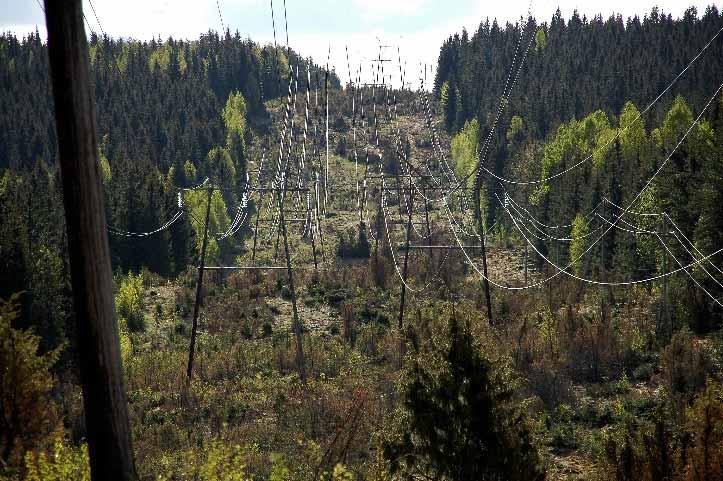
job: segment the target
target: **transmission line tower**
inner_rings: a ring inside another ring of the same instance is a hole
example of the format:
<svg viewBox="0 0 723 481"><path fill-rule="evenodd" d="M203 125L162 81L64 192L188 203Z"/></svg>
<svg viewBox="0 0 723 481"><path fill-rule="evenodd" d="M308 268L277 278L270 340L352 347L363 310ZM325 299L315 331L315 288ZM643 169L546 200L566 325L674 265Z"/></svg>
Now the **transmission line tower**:
<svg viewBox="0 0 723 481"><path fill-rule="evenodd" d="M208 232L212 195L214 189L210 186L207 191L207 202L204 225L204 230L198 270L198 274L192 324L192 328L191 335L187 368L187 383L190 383L192 377L198 321L200 305L202 298L202 287L204 272L206 251L208 240Z"/></svg>

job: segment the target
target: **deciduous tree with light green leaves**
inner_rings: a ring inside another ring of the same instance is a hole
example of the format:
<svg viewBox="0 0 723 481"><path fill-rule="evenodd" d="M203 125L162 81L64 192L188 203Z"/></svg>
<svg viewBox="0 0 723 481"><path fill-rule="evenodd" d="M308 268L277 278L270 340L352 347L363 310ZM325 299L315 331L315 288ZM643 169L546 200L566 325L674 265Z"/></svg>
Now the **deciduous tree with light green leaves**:
<svg viewBox="0 0 723 481"><path fill-rule="evenodd" d="M521 135L523 131L524 125L523 119L518 115L514 115L510 120L510 124L507 131L506 136L508 142L513 143L519 142Z"/></svg>
<svg viewBox="0 0 723 481"><path fill-rule="evenodd" d="M547 35L545 29L541 27L537 29L535 35L536 51L539 52L543 51L547 45Z"/></svg>
<svg viewBox="0 0 723 481"><path fill-rule="evenodd" d="M246 129L246 115L247 109L246 102L242 94L238 91L234 91L229 96L223 111L223 117L227 132L227 145L231 143L232 137L236 136L242 140Z"/></svg>
<svg viewBox="0 0 723 481"><path fill-rule="evenodd" d="M673 221L683 232L686 237L693 239L701 208L704 204L704 187L707 174L715 169L715 158L714 135L709 123L704 121L694 124L694 114L683 98L678 96L665 116L662 126L654 131L652 135L658 150L657 155L659 164L668 159L654 183L658 194L659 209L668 213ZM675 257L684 258L686 253L681 247L672 247Z"/></svg>
<svg viewBox="0 0 723 481"><path fill-rule="evenodd" d="M218 262L225 258L227 253L221 249L216 239L217 235L227 230L231 222L227 210L226 204L220 192L216 189L212 195L209 221L208 242L206 254L206 262ZM184 197L187 208L190 212L196 240L196 252L200 255L204 232L204 222L207 203L207 192L203 190L186 191Z"/></svg>
<svg viewBox="0 0 723 481"><path fill-rule="evenodd" d="M455 163L455 170L458 177L466 177L472 173L476 167L477 159L477 153L479 134L479 125L477 120L473 119L465 124L463 128L452 138L451 145L451 156ZM472 174L467 182L470 187L474 184L474 177Z"/></svg>
<svg viewBox="0 0 723 481"><path fill-rule="evenodd" d="M231 189L235 187L236 183L237 172L235 164L228 150L221 147L215 147L209 151L203 164L203 168L204 176L209 178L213 185L227 189Z"/></svg>
<svg viewBox="0 0 723 481"><path fill-rule="evenodd" d="M445 81L442 85L440 89L440 105L443 111L447 108L447 106L449 99L449 82Z"/></svg>
<svg viewBox="0 0 723 481"><path fill-rule="evenodd" d="M639 262L639 268L644 270L649 273L655 273L660 265L662 256L661 246L655 237L643 232L635 234L636 246L636 251ZM651 186L643 192L636 206L636 211L640 212L651 213L659 212L658 196L656 187ZM653 231L659 230L661 226L659 217L655 216L639 216L635 220L642 230Z"/></svg>
<svg viewBox="0 0 723 481"><path fill-rule="evenodd" d="M144 306L143 275L130 272L126 277L121 278L115 301L117 314L119 319L119 323L132 331L141 331L145 329Z"/></svg>
<svg viewBox="0 0 723 481"><path fill-rule="evenodd" d="M98 147L98 160L101 176L102 181L105 187L112 178L112 172L109 161L105 153L107 147L109 135L105 134L100 140Z"/></svg>
<svg viewBox="0 0 723 481"><path fill-rule="evenodd" d="M240 92L234 91L229 96L223 111L223 118L227 133L225 150L227 151L230 158L234 176L233 179L228 179L228 182L236 187L236 190L240 192L243 187L245 166L246 162L246 149L245 138L247 126L247 102Z"/></svg>
<svg viewBox="0 0 723 481"><path fill-rule="evenodd" d="M477 168L478 154L479 130L478 120L474 119L465 124L463 128L452 138L451 145L451 156L455 163L455 172L460 179L466 178L467 186L471 188L474 187L475 179L475 169ZM486 189L482 185L480 193L480 205L483 213L487 207L487 200Z"/></svg>

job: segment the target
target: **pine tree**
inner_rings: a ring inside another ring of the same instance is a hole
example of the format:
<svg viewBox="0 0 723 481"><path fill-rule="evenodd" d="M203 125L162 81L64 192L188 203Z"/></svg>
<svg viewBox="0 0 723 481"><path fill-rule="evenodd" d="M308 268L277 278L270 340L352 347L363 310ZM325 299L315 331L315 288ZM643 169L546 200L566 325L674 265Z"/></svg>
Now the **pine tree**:
<svg viewBox="0 0 723 481"><path fill-rule="evenodd" d="M19 317L18 296L13 296L7 301L0 299L0 367L0 408L0 467L0 477L5 467L19 466L25 452L34 449L42 449L50 441L53 434L61 428L59 410L52 398L53 379L50 370L57 361L60 354L60 349L43 354L38 353L40 338L30 331L14 329L11 324Z"/></svg>

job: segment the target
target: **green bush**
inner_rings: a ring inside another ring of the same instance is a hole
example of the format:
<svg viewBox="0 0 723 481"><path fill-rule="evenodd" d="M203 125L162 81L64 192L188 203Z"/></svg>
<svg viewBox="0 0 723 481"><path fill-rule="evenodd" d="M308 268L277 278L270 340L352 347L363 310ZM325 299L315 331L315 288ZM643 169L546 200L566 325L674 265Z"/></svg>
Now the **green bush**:
<svg viewBox="0 0 723 481"><path fill-rule="evenodd" d="M121 279L116 297L116 309L120 323L125 325L130 331L137 332L145 331L145 317L144 312L145 302L144 297L143 274L135 274L129 272L128 276Z"/></svg>
<svg viewBox="0 0 723 481"><path fill-rule="evenodd" d="M90 481L90 473L88 449L86 443L78 447L73 446L60 436L57 436L51 454L28 452L25 457L25 475L22 481Z"/></svg>
<svg viewBox="0 0 723 481"><path fill-rule="evenodd" d="M554 447L564 449L574 449L578 447L575 430L574 417L575 414L572 408L566 404L560 404L547 419L548 428L550 435L550 444Z"/></svg>

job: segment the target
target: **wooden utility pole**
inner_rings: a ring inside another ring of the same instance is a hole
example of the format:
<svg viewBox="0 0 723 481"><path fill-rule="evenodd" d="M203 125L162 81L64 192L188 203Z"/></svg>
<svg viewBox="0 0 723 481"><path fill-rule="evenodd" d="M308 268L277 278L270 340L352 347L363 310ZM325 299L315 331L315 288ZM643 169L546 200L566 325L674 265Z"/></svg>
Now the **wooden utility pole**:
<svg viewBox="0 0 723 481"><path fill-rule="evenodd" d="M213 188L208 188L207 206L204 224L204 233L201 250L195 302L194 306L191 336L187 369L187 381L190 383L192 376L193 367L195 352L195 345L197 334L197 330L200 305L202 298L202 287L205 263L205 259L208 239L208 232Z"/></svg>
<svg viewBox="0 0 723 481"><path fill-rule="evenodd" d="M279 192L280 199L281 198L285 197L285 193L289 190L286 187L289 178L290 172L290 167L291 153L289 149L289 152L284 173L281 181L284 186ZM275 246L274 260L278 261L280 238L281 240L281 215L280 213L279 221L279 225L277 226ZM283 141L280 150L280 156L282 155ZM291 95L291 83L289 89L289 99ZM287 111L289 108L287 105Z"/></svg>
<svg viewBox="0 0 723 481"><path fill-rule="evenodd" d="M400 310L398 320L398 327L400 339L399 356L399 366L401 369L403 362L403 358L405 351L405 336L403 332L403 324L405 304L406 289L408 274L408 261L410 249L410 243L412 223L413 206L414 192L411 188L412 180L410 176L409 202L408 209L408 219L406 231L405 249L405 253L402 276L403 280L401 288L400 299Z"/></svg>
<svg viewBox="0 0 723 481"><path fill-rule="evenodd" d="M429 217L429 204L427 200L426 191L426 184L422 182L422 194L424 198L423 200L424 204L425 222L428 240L428 242L431 242L431 227Z"/></svg>
<svg viewBox="0 0 723 481"><path fill-rule="evenodd" d="M315 271L318 271L318 264L316 247L315 236L315 228L316 228L311 210L309 210L308 216L308 220L310 228L310 232L313 258Z"/></svg>
<svg viewBox="0 0 723 481"><path fill-rule="evenodd" d="M253 243L252 252L252 264L255 265L257 242L259 223L261 213L263 206L263 198L264 194L262 192L259 198L259 203L257 209L255 224L254 231Z"/></svg>
<svg viewBox="0 0 723 481"><path fill-rule="evenodd" d="M319 238L321 258L323 263L325 260L325 250L324 243L323 230L320 211L319 208L319 203L318 180L315 185L315 205L314 207L316 215L316 219L317 231Z"/></svg>
<svg viewBox="0 0 723 481"><path fill-rule="evenodd" d="M601 251L601 257L600 274L601 278L604 282L607 281L606 276L606 262L605 241L604 232L602 238L600 239ZM602 208L603 213L602 214L605 218L606 212L605 205L603 205Z"/></svg>
<svg viewBox="0 0 723 481"><path fill-rule="evenodd" d="M663 277L663 298L661 318L659 329L659 335L663 340L667 341L672 333L672 322L670 314L669 285L669 276L667 275ZM667 249L663 249L663 263L662 267L663 273L668 273L668 253ZM667 215L662 215L662 233L667 234L668 225L667 224Z"/></svg>
<svg viewBox="0 0 723 481"><path fill-rule="evenodd" d="M280 224L277 228L277 234L275 244L274 256L274 260L276 261L278 260L279 250L279 246L281 234L281 229Z"/></svg>
<svg viewBox="0 0 723 481"><path fill-rule="evenodd" d="M528 285L528 244L526 240L525 242L524 263L524 279L525 285Z"/></svg>
<svg viewBox="0 0 723 481"><path fill-rule="evenodd" d="M306 154L306 148L308 129L309 116L310 94L311 82L310 69L307 64L307 81L305 101L304 112L304 125L303 132L302 155L302 161L306 164L307 155ZM310 193L307 192L307 212L310 229L312 247L312 251L315 271L318 271L318 265L316 245L315 234L316 225L310 201ZM297 79L298 77L298 69L297 71Z"/></svg>
<svg viewBox="0 0 723 481"><path fill-rule="evenodd" d="M548 302L549 308L552 313L553 309L553 302L552 285L552 281L547 282L548 288ZM551 257L552 254L551 251L552 240L550 235L548 235L547 254ZM545 265L543 268L543 272L545 270L552 271L552 267Z"/></svg>
<svg viewBox="0 0 723 481"><path fill-rule="evenodd" d="M328 191L329 169L329 79L328 58L327 61L327 68L325 74L325 87L324 91L325 97L325 128L326 126L325 135L326 159L326 163L324 171L323 184L324 189L323 210L325 216L327 213Z"/></svg>
<svg viewBox="0 0 723 481"><path fill-rule="evenodd" d="M297 367L301 381L306 384L305 358L303 348L303 336L302 327L298 312L293 272L291 261L286 227L284 213L284 196L285 191L283 188L279 193L279 217L280 229L283 240L284 249L286 261L286 266L292 303L293 327L296 343L296 359Z"/></svg>
<svg viewBox="0 0 723 481"><path fill-rule="evenodd" d="M605 242L606 240L603 234L603 238L600 240L601 244L601 278L603 282L607 282L608 280L607 262L606 253ZM613 305L615 299L612 285L607 285L606 288L610 305ZM601 206L602 211L602 215L607 219L607 212L606 205L604 202ZM607 255L610 255L608 251Z"/></svg>
<svg viewBox="0 0 723 481"><path fill-rule="evenodd" d="M362 186L362 193L360 201L359 212L360 222L363 221L363 215L366 205L367 189L367 185L369 166L369 153L367 148L365 159L364 180Z"/></svg>
<svg viewBox="0 0 723 481"><path fill-rule="evenodd" d="M95 481L134 481L138 479L134 463L113 294L113 284L101 179L99 171L95 108L89 75L89 57L84 26L81 0L44 0L48 38L48 51L52 80L59 153L76 325L76 335L89 451L91 478Z"/></svg>
<svg viewBox="0 0 723 481"><path fill-rule="evenodd" d="M427 239L428 244L432 242L431 233L431 229L429 217L429 207L427 199L426 183L423 180L422 185L422 193L424 205L425 223L426 227ZM428 272L432 268L434 256L432 251L430 249L428 259Z"/></svg>
<svg viewBox="0 0 723 481"><path fill-rule="evenodd" d="M555 241L555 261L557 266L557 276L556 283L558 288L557 293L558 298L560 297L562 282L562 276L560 275L561 269L559 268L560 264L560 246L559 241Z"/></svg>
<svg viewBox="0 0 723 481"><path fill-rule="evenodd" d="M478 232L481 242L481 252L483 264L483 277L482 281L484 290L487 308L488 321L490 325L494 325L490 291L488 277L488 273L486 251L486 242L484 229L481 212L481 171L478 170L476 178L474 192L475 198L474 202L475 206L475 213Z"/></svg>

